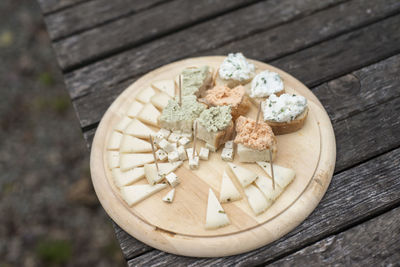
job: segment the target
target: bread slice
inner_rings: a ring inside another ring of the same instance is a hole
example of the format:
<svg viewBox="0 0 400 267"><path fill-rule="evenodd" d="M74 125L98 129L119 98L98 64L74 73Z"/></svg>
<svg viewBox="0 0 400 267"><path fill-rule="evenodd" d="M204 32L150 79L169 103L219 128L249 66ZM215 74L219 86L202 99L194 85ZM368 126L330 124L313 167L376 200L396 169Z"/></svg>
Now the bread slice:
<svg viewBox="0 0 400 267"><path fill-rule="evenodd" d="M239 157L239 162L248 162L246 163L261 161L270 161L270 156L269 149L262 150L258 150L247 147L242 144L239 143L237 146L237 153ZM272 160L274 160L276 156L277 152L277 147L275 143L272 149Z"/></svg>
<svg viewBox="0 0 400 267"><path fill-rule="evenodd" d="M201 123L197 122L197 138L198 138L204 141L217 149L223 144L233 138L234 130L234 125L232 121L231 121L229 125L223 130L216 132L212 132L214 131L208 132L207 130Z"/></svg>
<svg viewBox="0 0 400 267"><path fill-rule="evenodd" d="M275 135L281 135L291 133L299 130L303 127L305 122L308 115L308 110L309 112L308 106L306 109L293 120L288 122L284 122L266 121L266 122L272 129Z"/></svg>

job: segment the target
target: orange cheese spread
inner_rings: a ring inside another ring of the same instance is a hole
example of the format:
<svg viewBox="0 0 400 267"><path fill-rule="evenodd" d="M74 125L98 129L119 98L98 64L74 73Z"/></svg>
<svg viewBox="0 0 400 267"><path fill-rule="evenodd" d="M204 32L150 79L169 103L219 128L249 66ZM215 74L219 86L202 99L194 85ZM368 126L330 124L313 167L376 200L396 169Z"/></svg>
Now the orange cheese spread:
<svg viewBox="0 0 400 267"><path fill-rule="evenodd" d="M205 99L208 104L212 106L217 106L230 105L232 109L232 116L235 118L246 113L248 111L250 104L249 106L248 99L246 102L245 92L245 88L242 86L238 86L232 89L226 86L217 86L212 89L208 90Z"/></svg>
<svg viewBox="0 0 400 267"><path fill-rule="evenodd" d="M259 121L256 131L255 128L256 121L252 119L241 116L236 120L236 130L237 134L234 142L242 144L247 147L257 150L265 150L276 144L277 140L271 128L267 123Z"/></svg>

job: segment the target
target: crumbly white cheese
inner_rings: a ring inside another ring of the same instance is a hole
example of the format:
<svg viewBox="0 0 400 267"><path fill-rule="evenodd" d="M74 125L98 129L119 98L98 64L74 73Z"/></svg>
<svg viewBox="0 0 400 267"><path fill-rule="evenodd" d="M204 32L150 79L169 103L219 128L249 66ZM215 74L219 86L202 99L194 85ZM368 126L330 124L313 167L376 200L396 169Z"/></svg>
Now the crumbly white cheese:
<svg viewBox="0 0 400 267"><path fill-rule="evenodd" d="M158 160L163 161L166 159L167 159L168 155L167 154L164 150L160 149L156 151L156 156Z"/></svg>
<svg viewBox="0 0 400 267"><path fill-rule="evenodd" d="M233 161L233 155L234 153L233 149L227 148L223 148L222 153L221 151L221 156L222 160L227 161Z"/></svg>
<svg viewBox="0 0 400 267"><path fill-rule="evenodd" d="M250 97L254 98L255 97L266 97L270 96L270 95L281 91L285 88L283 82L278 73L273 72L266 70L262 72L261 72L255 76L253 80L252 79Z"/></svg>
<svg viewBox="0 0 400 267"><path fill-rule="evenodd" d="M209 154L209 149L205 148L206 147L201 147L199 154L200 159L203 160L208 160Z"/></svg>
<svg viewBox="0 0 400 267"><path fill-rule="evenodd" d="M172 187L176 187L180 182L179 178L178 177L175 173L172 172L170 173L165 177L168 182Z"/></svg>
<svg viewBox="0 0 400 267"><path fill-rule="evenodd" d="M307 106L307 100L305 97L293 94L294 95L287 94L283 94L278 97L273 93L269 98L262 103L263 116L265 121L287 122L293 120L305 110Z"/></svg>
<svg viewBox="0 0 400 267"><path fill-rule="evenodd" d="M173 151L169 153L168 154L168 161L171 162L175 162L179 160L179 155L177 151Z"/></svg>
<svg viewBox="0 0 400 267"><path fill-rule="evenodd" d="M231 79L239 81L243 81L251 79L254 75L255 71L255 67L254 64L248 62L242 53L230 53L224 60L219 69L219 76L223 79L227 80Z"/></svg>

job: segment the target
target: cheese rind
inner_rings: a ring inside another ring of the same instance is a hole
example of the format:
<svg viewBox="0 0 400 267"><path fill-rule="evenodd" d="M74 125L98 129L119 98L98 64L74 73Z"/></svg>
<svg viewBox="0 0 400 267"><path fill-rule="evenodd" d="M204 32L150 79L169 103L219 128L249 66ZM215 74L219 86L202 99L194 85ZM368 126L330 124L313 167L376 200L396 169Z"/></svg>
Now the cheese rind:
<svg viewBox="0 0 400 267"><path fill-rule="evenodd" d="M248 202L248 203L255 214L258 215L265 211L267 209L272 205L272 201L266 198L265 197L261 191L255 186L251 184L250 185L245 188L244 187L244 192L247 198Z"/></svg>
<svg viewBox="0 0 400 267"><path fill-rule="evenodd" d="M295 171L291 169L287 168L274 164L273 165L275 182L283 189L284 189L294 180L295 176ZM271 176L271 166L269 162L257 162L258 165L267 173L270 178Z"/></svg>
<svg viewBox="0 0 400 267"><path fill-rule="evenodd" d="M230 202L241 199L242 197L240 193L237 189L228 175L224 170L224 172L222 178L221 186L220 191L220 201L221 203Z"/></svg>
<svg viewBox="0 0 400 267"><path fill-rule="evenodd" d="M129 206L131 206L145 199L158 192L167 187L167 184L158 184L152 185L146 184L142 184L140 185L133 185L122 187L121 190L120 188L122 197L126 202Z"/></svg>
<svg viewBox="0 0 400 267"><path fill-rule="evenodd" d="M124 135L119 132L115 131L113 131L110 137L107 148L109 150L118 150L120 146L121 141L123 136Z"/></svg>
<svg viewBox="0 0 400 267"><path fill-rule="evenodd" d="M232 163L228 163L228 165L230 168L235 177L241 185L244 188L251 184L251 183L257 179L258 175L255 173L243 167L236 165Z"/></svg>
<svg viewBox="0 0 400 267"><path fill-rule="evenodd" d="M158 119L161 114L154 106L154 105L150 103L146 103L143 107L141 111L137 114L137 118L142 121L142 122L147 123L153 126L158 126Z"/></svg>
<svg viewBox="0 0 400 267"><path fill-rule="evenodd" d="M155 133L153 130L137 119L135 118L136 119L132 119L132 120L129 125L128 125L124 131L125 135L126 134L132 135L139 138L149 139L150 134L151 135L155 135Z"/></svg>
<svg viewBox="0 0 400 267"><path fill-rule="evenodd" d="M144 169L143 167L138 167L125 172L121 172L120 168L116 168L112 169L112 175L114 179L115 183L118 187L126 186L131 184L139 180L145 176Z"/></svg>
<svg viewBox="0 0 400 267"><path fill-rule="evenodd" d="M139 166L142 166L149 163L154 162L154 159L153 154L149 153L138 153L126 154L122 153L120 156L120 167L122 171L126 171Z"/></svg>
<svg viewBox="0 0 400 267"><path fill-rule="evenodd" d="M211 188L209 190L207 208L206 217L205 228L208 229L214 229L222 227L230 224L229 218L222 207L217 198Z"/></svg>
<svg viewBox="0 0 400 267"><path fill-rule="evenodd" d="M162 200L165 202L170 203L172 203L174 198L175 192L175 188L174 188L168 192L163 198Z"/></svg>
<svg viewBox="0 0 400 267"><path fill-rule="evenodd" d="M275 184L275 189L274 191L273 186L272 179L271 179L267 177L263 176L260 175L255 181L255 183L257 186L259 188L266 198L272 201L275 201L279 196L282 193L283 189L277 184Z"/></svg>
<svg viewBox="0 0 400 267"><path fill-rule="evenodd" d="M149 103L151 98L155 93L154 89L152 87L148 87L142 90L137 94L136 99L142 102L143 103Z"/></svg>
<svg viewBox="0 0 400 267"><path fill-rule="evenodd" d="M120 151L123 153L131 153L146 152L150 152L152 151L151 144L148 142L133 136L127 134L123 136L120 147Z"/></svg>

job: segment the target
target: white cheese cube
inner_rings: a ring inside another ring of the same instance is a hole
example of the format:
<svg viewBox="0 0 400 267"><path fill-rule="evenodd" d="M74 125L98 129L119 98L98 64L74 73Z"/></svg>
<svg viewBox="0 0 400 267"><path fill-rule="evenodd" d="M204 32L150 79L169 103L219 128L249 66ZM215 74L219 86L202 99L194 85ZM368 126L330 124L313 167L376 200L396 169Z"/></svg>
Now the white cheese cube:
<svg viewBox="0 0 400 267"><path fill-rule="evenodd" d="M178 142L179 144L185 147L190 143L190 139L189 139L186 137L181 137Z"/></svg>
<svg viewBox="0 0 400 267"><path fill-rule="evenodd" d="M174 130L173 133L180 135L182 134L182 131L178 130Z"/></svg>
<svg viewBox="0 0 400 267"><path fill-rule="evenodd" d="M180 138L180 134L178 134L174 132L173 133L172 132L168 138L168 141L174 143L178 142L178 141Z"/></svg>
<svg viewBox="0 0 400 267"><path fill-rule="evenodd" d="M165 177L168 182L172 187L176 187L180 182L179 178L178 177L175 173L172 172L170 173Z"/></svg>
<svg viewBox="0 0 400 267"><path fill-rule="evenodd" d="M189 160L189 165L190 169L198 169L199 165L199 157L197 156L195 156L193 160L190 155Z"/></svg>
<svg viewBox="0 0 400 267"><path fill-rule="evenodd" d="M217 150L215 147L210 144L206 143L205 145L207 149L208 149L213 152L216 152Z"/></svg>
<svg viewBox="0 0 400 267"><path fill-rule="evenodd" d="M179 160L179 155L177 151L173 151L169 153L168 154L168 161L171 162L175 162Z"/></svg>
<svg viewBox="0 0 400 267"><path fill-rule="evenodd" d="M177 149L178 154L179 156L179 160L183 160L181 161L187 160L187 157L186 152L184 146L179 146Z"/></svg>
<svg viewBox="0 0 400 267"><path fill-rule="evenodd" d="M209 154L209 149L203 147L200 149L199 156L201 160L208 160Z"/></svg>
<svg viewBox="0 0 400 267"><path fill-rule="evenodd" d="M158 143L158 145L159 147L168 153L172 152L177 148L174 146L166 140L164 139L162 140Z"/></svg>
<svg viewBox="0 0 400 267"><path fill-rule="evenodd" d="M188 158L189 159L191 159L193 154L193 148L187 148L186 150ZM198 156L197 151L195 151L195 157Z"/></svg>
<svg viewBox="0 0 400 267"><path fill-rule="evenodd" d="M156 133L163 135L164 139L167 139L171 133L168 129L162 128Z"/></svg>
<svg viewBox="0 0 400 267"><path fill-rule="evenodd" d="M158 160L163 161L167 159L168 155L164 150L160 149L155 152L157 153L155 153Z"/></svg>
<svg viewBox="0 0 400 267"><path fill-rule="evenodd" d="M233 149L225 148L222 151L221 156L222 160L227 161L233 161Z"/></svg>
<svg viewBox="0 0 400 267"><path fill-rule="evenodd" d="M183 133L182 132L181 137L185 137L191 141L193 137L192 133Z"/></svg>
<svg viewBox="0 0 400 267"><path fill-rule="evenodd" d="M235 148L233 146L233 140L229 140L231 141L227 141L224 146L226 148L231 149Z"/></svg>
<svg viewBox="0 0 400 267"><path fill-rule="evenodd" d="M162 200L165 202L170 203L172 203L174 198L175 190L175 188L174 188L168 192L163 198Z"/></svg>

